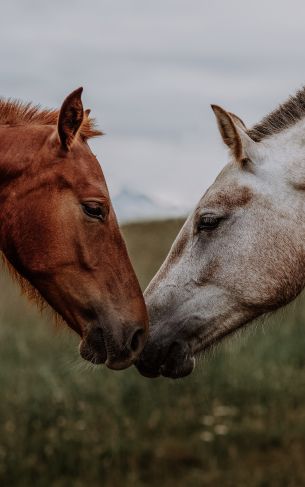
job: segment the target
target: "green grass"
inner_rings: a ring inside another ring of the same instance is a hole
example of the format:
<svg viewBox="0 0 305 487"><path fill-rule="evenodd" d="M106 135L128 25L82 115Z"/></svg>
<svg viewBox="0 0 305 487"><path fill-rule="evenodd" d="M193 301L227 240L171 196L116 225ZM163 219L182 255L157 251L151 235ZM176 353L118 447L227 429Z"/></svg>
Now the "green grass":
<svg viewBox="0 0 305 487"><path fill-rule="evenodd" d="M116 373L100 368L91 368L78 358L77 337L65 330L57 330L25 301L7 277L2 273L0 286L0 486L44 486L159 487L244 486L305 487L305 310L300 303L280 320L278 316L257 329L251 328L239 338L220 346L201 362L192 376L179 381L143 379L134 369ZM146 284L160 264L180 226L181 220L129 225L123 229L142 287Z"/></svg>

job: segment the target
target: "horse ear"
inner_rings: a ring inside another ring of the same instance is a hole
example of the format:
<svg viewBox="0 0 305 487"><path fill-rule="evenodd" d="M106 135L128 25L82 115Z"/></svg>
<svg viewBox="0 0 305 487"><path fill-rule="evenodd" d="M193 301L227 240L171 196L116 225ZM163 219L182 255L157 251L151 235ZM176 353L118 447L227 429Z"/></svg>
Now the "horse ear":
<svg viewBox="0 0 305 487"><path fill-rule="evenodd" d="M247 128L245 124L242 119L238 117L238 116L231 112L228 112L234 123L236 125L242 129L245 130L247 130Z"/></svg>
<svg viewBox="0 0 305 487"><path fill-rule="evenodd" d="M222 108L216 105L211 105L217 121L218 127L224 142L229 148L233 156L237 161L241 161L246 158L251 159L258 156L257 144L250 138L246 132L246 127L243 121L233 113L227 112Z"/></svg>
<svg viewBox="0 0 305 487"><path fill-rule="evenodd" d="M231 115L219 106L215 105L210 105L216 117L217 122L220 133L224 142L230 149L234 157L238 160L242 160L242 146L241 139L237 130L236 124L235 124Z"/></svg>
<svg viewBox="0 0 305 487"><path fill-rule="evenodd" d="M57 127L58 131L59 138L62 146L65 150L69 150L81 125L83 121L84 115L83 104L82 106L81 95L84 88L80 87L67 96L62 105L59 114Z"/></svg>

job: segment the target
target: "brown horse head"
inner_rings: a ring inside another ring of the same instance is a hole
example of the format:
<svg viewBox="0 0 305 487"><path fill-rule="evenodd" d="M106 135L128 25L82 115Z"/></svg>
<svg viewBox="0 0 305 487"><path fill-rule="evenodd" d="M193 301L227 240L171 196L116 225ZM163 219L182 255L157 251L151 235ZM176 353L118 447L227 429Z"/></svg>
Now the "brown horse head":
<svg viewBox="0 0 305 487"><path fill-rule="evenodd" d="M125 368L132 364L142 349L147 331L147 315L141 291L126 250L111 203L104 176L99 163L87 144L87 139L100 134L94 127L88 111L84 111L81 99L82 88L76 90L67 97L59 111L42 111L35 107L14 102L0 101L0 247L5 257L26 283L30 283L37 292L81 337L80 353L82 357L94 363L105 363L109 368L118 369Z"/></svg>

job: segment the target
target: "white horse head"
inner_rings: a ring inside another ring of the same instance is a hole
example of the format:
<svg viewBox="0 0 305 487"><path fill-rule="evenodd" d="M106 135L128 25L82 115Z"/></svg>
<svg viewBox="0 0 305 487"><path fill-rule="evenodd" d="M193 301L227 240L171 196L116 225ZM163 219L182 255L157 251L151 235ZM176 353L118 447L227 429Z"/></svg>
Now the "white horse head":
<svg viewBox="0 0 305 487"><path fill-rule="evenodd" d="M145 297L151 324L150 337L138 366L141 373L148 376L162 375L173 377L180 377L192 372L196 355L264 313L275 310L293 300L305 286L305 88L249 131L239 118L217 106L212 106L223 141L228 146L230 155L228 163L202 198L194 211L187 220L176 239L165 261L145 292Z"/></svg>

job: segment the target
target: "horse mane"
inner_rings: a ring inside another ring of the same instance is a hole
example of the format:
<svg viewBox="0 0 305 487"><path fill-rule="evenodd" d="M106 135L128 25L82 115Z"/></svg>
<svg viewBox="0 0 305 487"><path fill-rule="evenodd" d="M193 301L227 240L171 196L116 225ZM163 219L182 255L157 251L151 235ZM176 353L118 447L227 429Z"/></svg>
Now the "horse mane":
<svg viewBox="0 0 305 487"><path fill-rule="evenodd" d="M247 131L247 133L254 141L259 142L265 138L276 134L293 125L305 117L305 86L297 92L294 96L290 96L288 100L262 119L263 120Z"/></svg>
<svg viewBox="0 0 305 487"><path fill-rule="evenodd" d="M47 125L56 125L58 119L59 111L54 109L49 109L43 108L39 105L35 105L30 102L23 102L17 99L0 99L0 124L11 125L32 125L36 124ZM103 135L101 131L96 128L95 119L85 116L79 131L82 138L87 139Z"/></svg>
<svg viewBox="0 0 305 487"><path fill-rule="evenodd" d="M26 296L29 301L34 303L38 309L41 314L47 311L50 316L52 317L55 324L57 326L65 323L64 319L51 307L41 295L37 289L25 278L20 274L18 272L1 251L0 254L0 263L2 259L3 266L14 281L16 281L21 291L21 294Z"/></svg>

